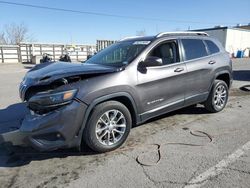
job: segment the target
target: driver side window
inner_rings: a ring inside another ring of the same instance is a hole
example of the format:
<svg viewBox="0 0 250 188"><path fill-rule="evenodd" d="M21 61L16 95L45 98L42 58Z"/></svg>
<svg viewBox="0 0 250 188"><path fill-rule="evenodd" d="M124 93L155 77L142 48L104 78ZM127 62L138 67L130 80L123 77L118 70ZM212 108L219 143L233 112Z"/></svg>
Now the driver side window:
<svg viewBox="0 0 250 188"><path fill-rule="evenodd" d="M178 47L177 42L175 41L170 41L162 43L154 48L148 55L148 56L152 56L161 58L163 63L162 65L164 66L165 65L174 64L172 63L180 62Z"/></svg>

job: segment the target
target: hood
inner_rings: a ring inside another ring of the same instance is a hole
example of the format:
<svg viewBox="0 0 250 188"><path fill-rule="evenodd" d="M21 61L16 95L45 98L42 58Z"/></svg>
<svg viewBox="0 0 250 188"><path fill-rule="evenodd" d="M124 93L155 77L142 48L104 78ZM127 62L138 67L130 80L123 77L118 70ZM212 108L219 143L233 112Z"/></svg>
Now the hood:
<svg viewBox="0 0 250 188"><path fill-rule="evenodd" d="M98 74L96 75L107 73L117 72L121 70L121 68L107 66L95 64L75 63L62 62L58 62L52 63L51 62L47 63L39 64L29 71L27 73L24 79L24 82L26 82L26 85L34 85L34 84L39 82L41 85L50 83L51 82L57 79L76 75L89 75Z"/></svg>

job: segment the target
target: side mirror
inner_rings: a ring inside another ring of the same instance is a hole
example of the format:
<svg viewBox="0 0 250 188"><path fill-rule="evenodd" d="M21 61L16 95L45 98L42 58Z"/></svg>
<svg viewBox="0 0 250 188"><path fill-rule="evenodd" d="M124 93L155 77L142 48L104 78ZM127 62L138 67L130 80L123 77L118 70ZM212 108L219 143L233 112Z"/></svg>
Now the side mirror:
<svg viewBox="0 0 250 188"><path fill-rule="evenodd" d="M154 56L150 56L148 57L142 62L140 64L141 67L147 67L160 66L164 63L163 62L161 58Z"/></svg>

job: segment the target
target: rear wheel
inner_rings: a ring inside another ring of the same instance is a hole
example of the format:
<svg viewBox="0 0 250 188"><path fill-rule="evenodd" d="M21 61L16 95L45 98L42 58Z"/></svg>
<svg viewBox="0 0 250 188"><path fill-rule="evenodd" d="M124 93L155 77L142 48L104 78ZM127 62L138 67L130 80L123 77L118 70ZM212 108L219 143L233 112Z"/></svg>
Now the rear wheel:
<svg viewBox="0 0 250 188"><path fill-rule="evenodd" d="M228 87L226 83L224 81L220 80L215 80L211 91L210 92L209 96L207 100L208 101L205 101L204 105L207 110L214 113L223 110L226 105L228 98Z"/></svg>
<svg viewBox="0 0 250 188"><path fill-rule="evenodd" d="M95 107L86 126L83 134L83 138L86 144L93 150L99 152L105 152L113 150L121 146L126 140L131 128L132 122L131 116L129 111L124 104L115 101L110 101L99 104Z"/></svg>

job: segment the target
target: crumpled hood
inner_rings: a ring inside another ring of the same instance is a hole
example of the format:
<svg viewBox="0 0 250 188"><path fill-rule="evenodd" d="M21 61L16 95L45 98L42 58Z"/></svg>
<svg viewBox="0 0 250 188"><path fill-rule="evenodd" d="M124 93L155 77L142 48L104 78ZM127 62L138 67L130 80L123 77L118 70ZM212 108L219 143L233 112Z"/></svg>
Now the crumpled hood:
<svg viewBox="0 0 250 188"><path fill-rule="evenodd" d="M47 63L39 64L29 71L27 73L25 76L24 81L26 85L32 85L38 82L42 82L41 84L46 82L46 84L51 82L57 79L65 77L77 75L94 74L109 73L116 72L122 70L119 68L113 67L100 65L96 64L75 63L61 62L57 62L53 63ZM33 84L31 84L32 81Z"/></svg>
<svg viewBox="0 0 250 188"><path fill-rule="evenodd" d="M101 74L104 74L116 72L124 70L123 68L119 68L94 64L86 64L62 62L56 62L54 63L46 63L40 64L34 67L34 68L27 72L23 80L20 84L19 89L19 93L20 97L24 102L25 98L26 94L25 94L28 89L33 86L38 87L43 86L47 86L55 81L60 79L63 78L78 76L84 76L88 77L88 76L92 77L96 75L97 76Z"/></svg>

